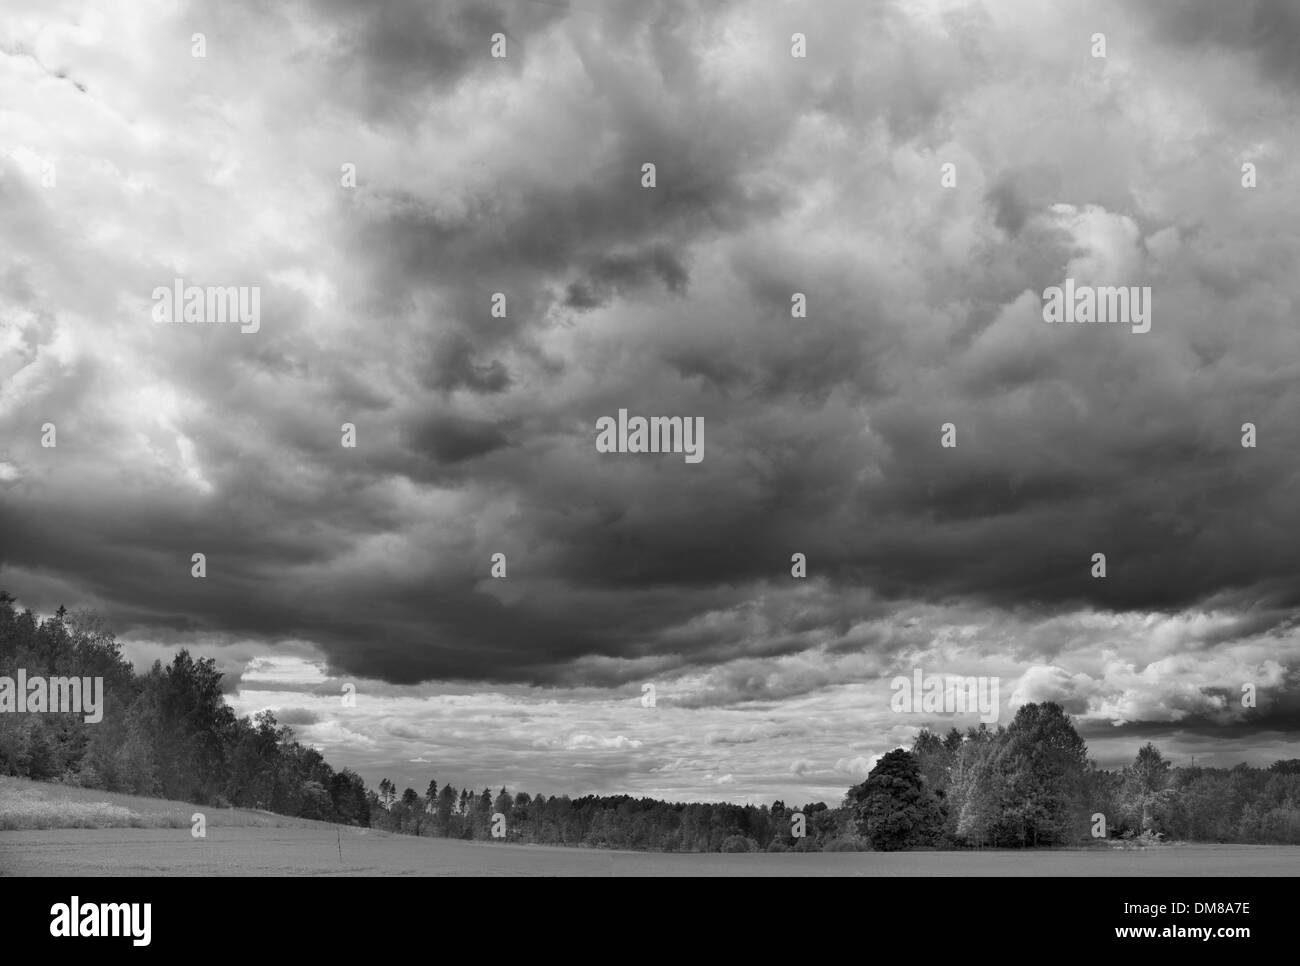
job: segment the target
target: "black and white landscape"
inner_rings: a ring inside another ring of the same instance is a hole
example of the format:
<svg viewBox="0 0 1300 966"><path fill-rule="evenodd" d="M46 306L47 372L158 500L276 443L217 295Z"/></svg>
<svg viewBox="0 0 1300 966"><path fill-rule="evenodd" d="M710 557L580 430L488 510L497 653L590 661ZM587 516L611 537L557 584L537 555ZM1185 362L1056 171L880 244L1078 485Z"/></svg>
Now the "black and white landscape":
<svg viewBox="0 0 1300 966"><path fill-rule="evenodd" d="M422 0L170 1L6 3L0 22L0 874L39 875L1296 875L1300 870L1300 12L1295 0Z"/></svg>

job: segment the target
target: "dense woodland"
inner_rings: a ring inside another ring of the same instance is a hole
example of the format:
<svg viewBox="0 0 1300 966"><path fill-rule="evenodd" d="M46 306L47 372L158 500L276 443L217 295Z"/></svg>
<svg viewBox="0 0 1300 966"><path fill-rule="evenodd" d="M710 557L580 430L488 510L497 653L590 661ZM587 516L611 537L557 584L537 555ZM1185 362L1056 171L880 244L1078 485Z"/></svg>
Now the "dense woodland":
<svg viewBox="0 0 1300 966"><path fill-rule="evenodd" d="M1144 745L1131 765L1117 772L1096 769L1068 715L1054 703L1024 705L1006 727L919 733L911 749L891 750L834 809L823 803L788 805L683 804L618 796L552 796L460 789L431 780L423 791L398 789L386 779L373 791L352 770L335 771L318 752L302 744L268 712L239 720L225 702L213 660L194 660L186 650L138 675L123 658L115 638L94 616L59 613L42 620L0 591L0 675L103 677L105 704L102 722L87 725L81 715L52 713L0 714L0 773L225 807L240 806L415 835L494 840L494 825L507 841L576 846L683 851L811 851L1049 847L1092 841L1104 816L1106 838L1300 844L1300 760L1277 761L1267 769L1239 765L1231 769L1173 767L1152 744Z"/></svg>
<svg viewBox="0 0 1300 966"><path fill-rule="evenodd" d="M166 668L157 662L145 674L135 674L112 634L92 615L69 616L62 607L55 616L39 621L29 609L18 613L10 595L0 591L0 675L12 678L19 667L30 675L104 677L103 720L90 725L78 714L0 714L0 773L204 804L261 808L283 814L363 825L369 824L369 800L362 778L350 770L335 771L318 752L295 741L291 729L279 726L270 712L239 720L224 700L220 675L211 659L195 660L183 649Z"/></svg>

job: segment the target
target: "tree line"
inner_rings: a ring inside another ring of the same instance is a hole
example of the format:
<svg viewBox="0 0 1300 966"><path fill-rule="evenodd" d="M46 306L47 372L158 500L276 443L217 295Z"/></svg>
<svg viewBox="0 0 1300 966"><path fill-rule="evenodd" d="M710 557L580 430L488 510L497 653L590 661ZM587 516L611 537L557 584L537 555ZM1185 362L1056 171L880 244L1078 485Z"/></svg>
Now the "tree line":
<svg viewBox="0 0 1300 966"><path fill-rule="evenodd" d="M1100 839L1300 844L1300 759L1278 760L1264 770L1241 763L1233 768L1175 767L1151 742L1141 747L1130 765L1115 772L1096 767L1069 717L1059 705L1050 702L1020 706L1010 725L991 730L985 725L962 732L954 728L942 737L926 729L919 732L910 750L896 749L880 759L864 782L850 789L843 805L853 813L855 829L866 847L882 850L934 847L955 848L1020 848L1076 845Z"/></svg>
<svg viewBox="0 0 1300 966"><path fill-rule="evenodd" d="M951 730L943 737L923 729L909 748L885 753L863 782L850 788L837 809L820 802L799 807L669 802L625 796L550 797L484 789L480 794L431 781L423 794L384 779L370 809L374 826L405 834L483 840L494 839L493 818L501 816L505 840L538 844L697 852L812 851L1062 847L1112 839L1154 843L1165 840L1300 844L1300 759L1277 761L1265 770L1242 764L1230 769L1173 766L1150 742L1141 748L1132 764L1115 772L1097 768L1068 715L1055 703L1022 705L1009 727Z"/></svg>
<svg viewBox="0 0 1300 966"><path fill-rule="evenodd" d="M0 714L0 773L222 807L258 808L287 815L368 826L369 800L363 780L351 770L335 771L318 752L296 741L290 728L279 725L270 711L239 719L226 703L213 659L194 660L184 649L165 667L158 661L144 674L136 674L114 638L93 615L70 616L62 606L54 616L39 621L30 610L16 611L13 597L0 590L0 676L14 677L20 667L31 675L104 678L103 720L87 725L82 715L46 713Z"/></svg>
<svg viewBox="0 0 1300 966"><path fill-rule="evenodd" d="M1054 703L1023 705L1009 726L919 733L910 749L897 748L879 759L863 782L850 788L837 808L821 802L803 804L673 803L624 795L577 797L465 789L431 780L422 793L384 779L375 791L349 768L338 772L268 711L238 719L225 701L215 663L180 650L169 664L136 674L113 636L94 615L58 613L41 621L0 590L0 673L104 678L104 720L89 726L79 714L0 714L0 773L223 807L244 807L413 835L587 847L699 852L892 850L922 848L1025 848L1075 845L1103 838L1300 844L1300 760L1278 761L1265 770L1241 764L1231 769L1174 767L1153 744L1144 745L1131 765L1115 772L1097 768L1068 714Z"/></svg>
<svg viewBox="0 0 1300 966"><path fill-rule="evenodd" d="M673 803L624 795L550 796L485 789L480 793L431 781L423 794L407 787L399 796L394 785L385 778L371 806L373 827L405 834L473 840L501 840L546 845L684 852L817 851L840 837L839 815L822 803L807 804L796 810L776 801L772 807L721 803ZM796 811L803 816L807 834L796 838L792 818Z"/></svg>

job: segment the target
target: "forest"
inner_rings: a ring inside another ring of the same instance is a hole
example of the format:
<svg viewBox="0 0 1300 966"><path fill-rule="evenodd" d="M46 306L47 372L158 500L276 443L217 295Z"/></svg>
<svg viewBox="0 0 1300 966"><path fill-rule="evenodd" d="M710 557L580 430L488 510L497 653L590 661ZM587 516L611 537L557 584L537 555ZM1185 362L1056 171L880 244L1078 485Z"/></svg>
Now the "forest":
<svg viewBox="0 0 1300 966"><path fill-rule="evenodd" d="M577 797L457 788L432 776L424 790L398 789L386 778L373 790L352 769L335 769L268 711L239 719L226 702L214 660L179 651L169 663L138 674L124 658L114 636L93 613L71 615L63 608L42 620L0 591L0 676L29 675L103 677L103 720L87 724L81 715L50 713L0 714L0 774L223 807L259 808L290 816L371 827L401 834L584 847L696 852L813 851L1061 847L1117 838L1143 844L1178 841L1300 844L1300 759L1278 760L1265 769L1241 764L1230 769L1175 766L1150 742L1139 749L1132 763L1116 771L1097 768L1068 714L1056 703L1023 704L1007 726L919 732L910 748L890 750L833 808L822 802L798 804L673 803L623 795Z"/></svg>

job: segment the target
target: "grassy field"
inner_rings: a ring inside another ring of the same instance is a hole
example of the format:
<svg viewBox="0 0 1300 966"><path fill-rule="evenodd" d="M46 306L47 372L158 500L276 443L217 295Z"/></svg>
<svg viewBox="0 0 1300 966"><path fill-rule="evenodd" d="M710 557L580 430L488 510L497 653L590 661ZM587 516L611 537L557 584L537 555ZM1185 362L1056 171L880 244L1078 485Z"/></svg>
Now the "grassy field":
<svg viewBox="0 0 1300 966"><path fill-rule="evenodd" d="M135 876L346 875L669 876L1300 876L1300 847L1229 845L1183 845L1140 850L1095 849L1012 852L818 853L806 854L660 854L469 842L394 835L237 809L222 810L0 777L0 875ZM190 815L201 810L207 818L206 838L192 837Z"/></svg>
<svg viewBox="0 0 1300 966"><path fill-rule="evenodd" d="M301 828L305 827L334 828L331 824L287 817L268 812L243 809L220 809L152 798L0 776L0 830L146 828L190 829L192 814L202 811L209 827Z"/></svg>

